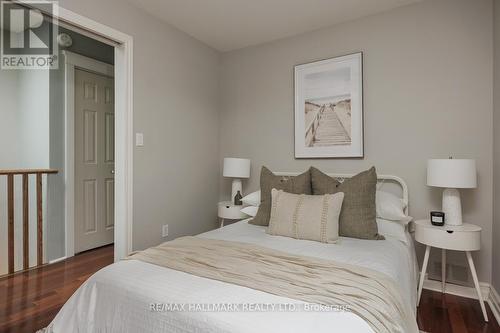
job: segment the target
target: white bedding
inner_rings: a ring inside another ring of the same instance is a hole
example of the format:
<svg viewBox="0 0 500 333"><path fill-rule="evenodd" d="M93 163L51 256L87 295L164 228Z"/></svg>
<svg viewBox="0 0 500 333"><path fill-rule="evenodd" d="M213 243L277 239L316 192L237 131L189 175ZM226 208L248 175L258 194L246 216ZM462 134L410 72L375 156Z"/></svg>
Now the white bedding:
<svg viewBox="0 0 500 333"><path fill-rule="evenodd" d="M337 332L372 332L371 328L359 317L349 312L209 312L169 311L155 312L150 310L151 303L170 304L290 304L303 305L303 302L273 295L243 287L200 277L135 260L117 262L101 270L88 279L66 303L49 327L55 332L220 332L332 332L332 328ZM201 237L251 243L295 254L336 260L366 267L385 273L394 279L401 288L404 300L415 307L416 301L416 262L413 242L408 234L408 245L394 238L387 237L386 241L374 241L343 238L336 244L328 244L267 235L264 227L255 226L243 221L199 235Z"/></svg>

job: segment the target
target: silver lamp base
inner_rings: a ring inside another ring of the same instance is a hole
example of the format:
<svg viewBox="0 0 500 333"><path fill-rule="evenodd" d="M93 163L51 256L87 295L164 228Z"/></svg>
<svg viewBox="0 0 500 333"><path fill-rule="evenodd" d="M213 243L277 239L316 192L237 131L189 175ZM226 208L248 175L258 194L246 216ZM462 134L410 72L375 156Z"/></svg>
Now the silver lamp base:
<svg viewBox="0 0 500 333"><path fill-rule="evenodd" d="M460 194L459 190L450 188L448 188L443 191L442 198L442 209L445 214L445 220L446 224L458 226L463 224L462 219L462 212Z"/></svg>

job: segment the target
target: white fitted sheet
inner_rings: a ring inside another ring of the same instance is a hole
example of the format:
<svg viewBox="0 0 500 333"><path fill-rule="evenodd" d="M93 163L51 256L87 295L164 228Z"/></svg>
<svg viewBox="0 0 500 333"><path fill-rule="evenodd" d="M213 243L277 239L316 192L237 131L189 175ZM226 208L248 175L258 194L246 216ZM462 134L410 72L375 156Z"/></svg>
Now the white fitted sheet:
<svg viewBox="0 0 500 333"><path fill-rule="evenodd" d="M151 303L176 304L239 304L243 303L264 304L304 304L303 302L274 295L244 287L204 278L135 260L127 260L113 264L101 270L88 279L66 303L49 327L55 332L235 332L332 332L332 327L337 332L365 333L373 331L360 317L349 312L156 312L150 310ZM343 238L336 244L328 244L267 235L264 227L249 225L246 220L202 234L199 237L251 243L295 254L335 260L374 269L393 278L401 288L403 299L414 308L416 303L416 262L412 239L409 234L407 244L390 237L383 241L374 241Z"/></svg>

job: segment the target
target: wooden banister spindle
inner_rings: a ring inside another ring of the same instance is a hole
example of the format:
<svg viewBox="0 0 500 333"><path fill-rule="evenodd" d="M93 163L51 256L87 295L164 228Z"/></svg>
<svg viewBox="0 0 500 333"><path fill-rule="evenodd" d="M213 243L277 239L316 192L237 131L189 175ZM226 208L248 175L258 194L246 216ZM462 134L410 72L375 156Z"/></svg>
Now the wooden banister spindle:
<svg viewBox="0 0 500 333"><path fill-rule="evenodd" d="M42 173L36 173L36 180L37 202L37 265L40 266L43 264L43 219L42 196Z"/></svg>
<svg viewBox="0 0 500 333"><path fill-rule="evenodd" d="M29 195L28 184L29 174L22 174L23 190L23 269L29 269Z"/></svg>
<svg viewBox="0 0 500 333"><path fill-rule="evenodd" d="M8 270L9 274L14 272L14 175L10 173L7 177L8 206Z"/></svg>
<svg viewBox="0 0 500 333"><path fill-rule="evenodd" d="M0 176L7 176L7 182L7 248L8 274L14 273L15 269L15 234L14 230L15 218L15 193L14 184L15 176L19 175L22 176L22 209L23 221L22 234L23 242L22 246L23 252L23 270L29 269L30 263L30 259L29 218L30 211L29 202L29 179L30 175L36 175L36 198L37 220L36 231L37 237L36 251L37 249L37 266L43 265L43 175L57 174L59 170L53 169L0 169ZM18 242L20 242L21 237L18 236Z"/></svg>

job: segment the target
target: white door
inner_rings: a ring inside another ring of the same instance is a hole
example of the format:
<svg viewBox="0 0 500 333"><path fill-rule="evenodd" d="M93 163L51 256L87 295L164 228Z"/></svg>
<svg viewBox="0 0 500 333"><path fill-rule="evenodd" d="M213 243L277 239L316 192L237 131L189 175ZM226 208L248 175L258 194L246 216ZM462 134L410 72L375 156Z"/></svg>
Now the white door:
<svg viewBox="0 0 500 333"><path fill-rule="evenodd" d="M75 74L75 194L75 253L80 252L113 243L114 225L114 90L114 79L108 77L76 69Z"/></svg>

